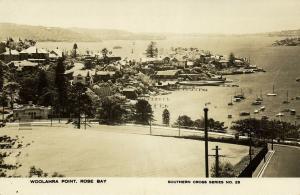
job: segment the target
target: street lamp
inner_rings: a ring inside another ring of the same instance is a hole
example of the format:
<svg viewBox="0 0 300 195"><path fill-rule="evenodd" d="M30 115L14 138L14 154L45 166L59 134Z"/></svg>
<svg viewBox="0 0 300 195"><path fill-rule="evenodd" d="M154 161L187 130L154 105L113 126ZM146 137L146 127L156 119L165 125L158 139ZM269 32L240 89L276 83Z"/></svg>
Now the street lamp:
<svg viewBox="0 0 300 195"><path fill-rule="evenodd" d="M79 93L78 100L78 129L80 129L81 123L81 110L80 107L81 109L81 104L80 100L83 94L84 95L85 95L84 91L83 93Z"/></svg>
<svg viewBox="0 0 300 195"><path fill-rule="evenodd" d="M204 127L205 135L205 168L206 178L210 177L209 176L209 172L208 157L208 108L204 108L204 125L205 129Z"/></svg>

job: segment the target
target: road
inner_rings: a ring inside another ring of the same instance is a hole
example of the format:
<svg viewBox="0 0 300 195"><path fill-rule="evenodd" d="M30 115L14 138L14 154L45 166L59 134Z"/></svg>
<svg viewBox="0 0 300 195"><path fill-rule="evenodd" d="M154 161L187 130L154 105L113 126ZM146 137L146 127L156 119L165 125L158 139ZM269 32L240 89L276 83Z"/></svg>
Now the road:
<svg viewBox="0 0 300 195"><path fill-rule="evenodd" d="M263 177L300 177L300 148L294 147L292 146L274 145L274 148L275 152L270 161L263 174Z"/></svg>

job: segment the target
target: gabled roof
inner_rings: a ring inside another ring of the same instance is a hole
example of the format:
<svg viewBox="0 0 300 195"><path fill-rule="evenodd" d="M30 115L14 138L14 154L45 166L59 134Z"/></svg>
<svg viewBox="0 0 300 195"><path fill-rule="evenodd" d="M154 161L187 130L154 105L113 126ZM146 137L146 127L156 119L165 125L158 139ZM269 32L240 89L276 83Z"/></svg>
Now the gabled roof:
<svg viewBox="0 0 300 195"><path fill-rule="evenodd" d="M63 53L60 49L57 48L55 49L51 51L50 50L50 54L54 54L59 57L62 57Z"/></svg>
<svg viewBox="0 0 300 195"><path fill-rule="evenodd" d="M12 61L9 63L7 64L14 64L14 66L21 67L33 67L38 66L38 63L31 62L27 60L22 60L24 61Z"/></svg>
<svg viewBox="0 0 300 195"><path fill-rule="evenodd" d="M90 76L94 75L95 71L91 70L77 70L73 72L73 76L81 76L85 77L89 75Z"/></svg>
<svg viewBox="0 0 300 195"><path fill-rule="evenodd" d="M45 53L43 54L48 53L50 52L47 52L47 51L43 49L39 49L35 46L31 46L33 47L30 47L20 52L21 53L26 53L30 54L37 53Z"/></svg>
<svg viewBox="0 0 300 195"><path fill-rule="evenodd" d="M19 55L19 52L16 50L11 50L7 49L6 52L5 52L1 54L0 55Z"/></svg>

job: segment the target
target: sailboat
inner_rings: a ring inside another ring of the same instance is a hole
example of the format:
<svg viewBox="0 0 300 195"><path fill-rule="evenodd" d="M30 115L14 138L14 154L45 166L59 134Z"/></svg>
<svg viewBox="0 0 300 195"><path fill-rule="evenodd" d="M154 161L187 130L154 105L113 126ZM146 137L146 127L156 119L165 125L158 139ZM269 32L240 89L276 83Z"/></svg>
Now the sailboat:
<svg viewBox="0 0 300 195"><path fill-rule="evenodd" d="M283 104L289 104L290 102L288 100L288 90L287 93L287 98L284 102L283 100Z"/></svg>
<svg viewBox="0 0 300 195"><path fill-rule="evenodd" d="M274 84L273 86L273 93L268 93L267 96L277 96L277 95L274 91Z"/></svg>
<svg viewBox="0 0 300 195"><path fill-rule="evenodd" d="M261 89L260 96L259 98L257 95L256 101L258 102L262 102L263 100L262 91Z"/></svg>
<svg viewBox="0 0 300 195"><path fill-rule="evenodd" d="M232 106L233 104L232 98L231 97L231 102L228 103L228 106Z"/></svg>

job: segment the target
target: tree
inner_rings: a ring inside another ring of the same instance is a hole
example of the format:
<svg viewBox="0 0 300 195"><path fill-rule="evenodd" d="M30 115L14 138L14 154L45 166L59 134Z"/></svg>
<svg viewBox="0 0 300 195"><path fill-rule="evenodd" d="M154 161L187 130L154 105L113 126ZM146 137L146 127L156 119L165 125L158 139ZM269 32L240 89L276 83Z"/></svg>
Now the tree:
<svg viewBox="0 0 300 195"><path fill-rule="evenodd" d="M169 125L170 121L170 113L168 109L164 109L162 116L163 120L163 124Z"/></svg>
<svg viewBox="0 0 300 195"><path fill-rule="evenodd" d="M153 120L153 113L152 108L148 101L146 100L138 100L138 101L135 106L136 111L135 116L136 122L143 124L149 124L150 120Z"/></svg>
<svg viewBox="0 0 300 195"><path fill-rule="evenodd" d="M200 119L196 119L194 122L194 126L199 129L202 128L204 128L204 119L202 118Z"/></svg>
<svg viewBox="0 0 300 195"><path fill-rule="evenodd" d="M106 58L108 53L108 49L107 48L103 48L101 51L101 52L103 56L103 58Z"/></svg>
<svg viewBox="0 0 300 195"><path fill-rule="evenodd" d="M10 106L13 111L13 106L15 99L16 94L17 96L17 91L19 90L20 86L18 83L14 82L9 82L4 85L4 89L7 95L8 94L10 98Z"/></svg>
<svg viewBox="0 0 300 195"><path fill-rule="evenodd" d="M228 162L222 163L224 162L220 162L219 167L219 177L235 177L234 170L234 168L232 164ZM215 162L211 168L211 177L216 177L216 169Z"/></svg>
<svg viewBox="0 0 300 195"><path fill-rule="evenodd" d="M146 50L146 56L152 58L154 58L158 56L158 50L156 46L156 42L151 41Z"/></svg>
<svg viewBox="0 0 300 195"><path fill-rule="evenodd" d="M108 59L107 55L109 52L107 48L103 48L101 51L103 57L101 58L103 58L102 62L105 64L109 64L110 62L109 57Z"/></svg>
<svg viewBox="0 0 300 195"><path fill-rule="evenodd" d="M2 61L0 61L0 90L2 91L3 90L4 78L4 72L3 68L4 64L3 65Z"/></svg>
<svg viewBox="0 0 300 195"><path fill-rule="evenodd" d="M77 51L78 47L76 43L75 42L73 46L74 54L75 59L77 56Z"/></svg>
<svg viewBox="0 0 300 195"><path fill-rule="evenodd" d="M234 65L235 57L234 53L231 52L229 56L229 63L232 67Z"/></svg>
<svg viewBox="0 0 300 195"><path fill-rule="evenodd" d="M36 104L38 96L37 95L37 91L36 86L37 80L35 76L29 77L31 76L26 76L21 79L20 86L19 95L19 99L22 104L25 104L31 101Z"/></svg>
<svg viewBox="0 0 300 195"><path fill-rule="evenodd" d="M183 116L179 116L176 123L181 126L188 127L192 127L194 123L192 119L188 116L186 115L181 115Z"/></svg>
<svg viewBox="0 0 300 195"><path fill-rule="evenodd" d="M121 105L118 101L114 96L110 96L112 97L105 97L101 102L101 106L99 110L99 119L103 122L107 124L109 124L120 123L122 120L122 116L124 115L125 111L121 106Z"/></svg>
<svg viewBox="0 0 300 195"><path fill-rule="evenodd" d="M67 83L65 76L65 67L62 59L59 59L57 65L55 69L55 86L57 93L57 99L56 97L57 105L57 109L59 114L60 114L62 109L63 111L67 106L67 92L68 88Z"/></svg>
<svg viewBox="0 0 300 195"><path fill-rule="evenodd" d="M90 98L87 94L87 87L81 83L77 83L71 86L69 97L69 101L74 109L72 110L74 114L78 116L84 113L85 114L89 116L92 116L94 112L94 108L93 103Z"/></svg>

